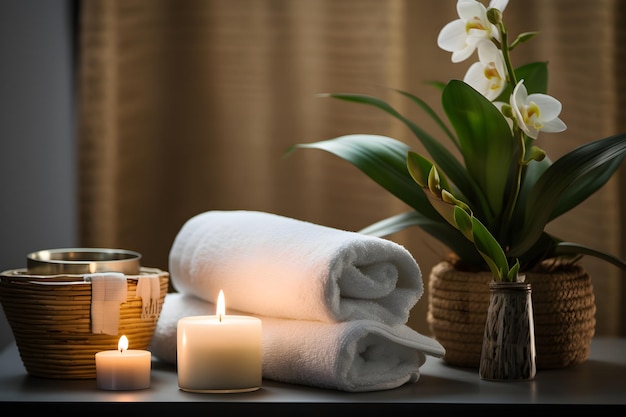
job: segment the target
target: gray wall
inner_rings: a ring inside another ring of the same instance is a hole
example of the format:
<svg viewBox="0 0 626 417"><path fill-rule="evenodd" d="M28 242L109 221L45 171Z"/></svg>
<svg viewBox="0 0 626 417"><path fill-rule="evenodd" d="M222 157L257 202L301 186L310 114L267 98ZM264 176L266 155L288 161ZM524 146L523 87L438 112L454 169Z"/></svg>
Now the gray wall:
<svg viewBox="0 0 626 417"><path fill-rule="evenodd" d="M25 267L27 253L40 249L76 246L75 137L74 119L73 64L73 2L69 0L0 0L0 256L0 271ZM3 312L0 311L0 350L12 341L13 337Z"/></svg>

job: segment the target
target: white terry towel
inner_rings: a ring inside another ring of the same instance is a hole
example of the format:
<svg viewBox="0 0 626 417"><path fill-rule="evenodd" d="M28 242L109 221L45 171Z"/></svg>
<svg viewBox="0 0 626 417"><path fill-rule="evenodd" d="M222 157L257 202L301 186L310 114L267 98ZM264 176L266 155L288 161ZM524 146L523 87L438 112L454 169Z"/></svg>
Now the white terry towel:
<svg viewBox="0 0 626 417"><path fill-rule="evenodd" d="M117 272L102 272L104 273L85 274L82 279L91 282L91 321L92 333L99 334L117 335L119 330L120 310L120 305L127 300L127 280L124 274Z"/></svg>
<svg viewBox="0 0 626 417"><path fill-rule="evenodd" d="M354 392L376 391L392 389L419 380L419 369L426 359L426 355L441 357L445 352L444 348L436 341L417 332L405 325L390 326L371 320L359 320L337 323L331 323L264 317L256 315L262 320L262 372L264 378L281 382ZM176 364L177 322L182 317L215 314L215 305L193 296L176 293L168 293L149 348L155 357L165 362ZM242 314L228 310L226 314Z"/></svg>
<svg viewBox="0 0 626 417"><path fill-rule="evenodd" d="M237 310L265 316L333 322L357 319L372 319L388 324L406 323L411 309L423 294L423 284L421 272L414 258L403 246L385 239L328 227L269 213L250 211L208 211L195 216L187 221L176 236L169 255L169 267L172 285L178 292L191 294L215 304L220 290L224 291L228 306Z"/></svg>
<svg viewBox="0 0 626 417"><path fill-rule="evenodd" d="M139 276L136 288L136 295L142 299L142 310L141 319L150 319L157 318L159 313L159 305L158 305L160 298L160 280L158 275L145 275L143 276Z"/></svg>

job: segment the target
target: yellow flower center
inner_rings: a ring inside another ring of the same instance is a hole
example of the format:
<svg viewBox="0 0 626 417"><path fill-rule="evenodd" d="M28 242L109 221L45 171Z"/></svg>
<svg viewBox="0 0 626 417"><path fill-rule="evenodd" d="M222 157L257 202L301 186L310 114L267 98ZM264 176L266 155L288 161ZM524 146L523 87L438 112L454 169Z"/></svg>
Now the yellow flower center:
<svg viewBox="0 0 626 417"><path fill-rule="evenodd" d="M483 30L487 30L486 29L483 25L481 20L478 16L474 16L473 20L468 20L466 23L466 31L468 34L471 29Z"/></svg>
<svg viewBox="0 0 626 417"><path fill-rule="evenodd" d="M535 129L540 130L543 126L540 120L540 109L535 103L531 101L531 102L523 107L522 112L523 120L526 125L532 125Z"/></svg>
<svg viewBox="0 0 626 417"><path fill-rule="evenodd" d="M489 88L492 90L498 90L502 85L502 78L497 70L494 62L490 62L485 68L484 73L485 78L490 81Z"/></svg>

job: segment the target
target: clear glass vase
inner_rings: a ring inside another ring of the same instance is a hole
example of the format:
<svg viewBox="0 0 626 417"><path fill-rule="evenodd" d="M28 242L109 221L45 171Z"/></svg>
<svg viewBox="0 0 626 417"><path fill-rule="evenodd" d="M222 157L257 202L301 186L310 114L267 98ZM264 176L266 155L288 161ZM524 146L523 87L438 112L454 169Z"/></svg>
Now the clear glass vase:
<svg viewBox="0 0 626 417"><path fill-rule="evenodd" d="M482 379L498 381L511 380L532 380L536 373L536 358L531 287L530 283L518 282L491 282L490 287L490 299L484 333L479 370L479 374Z"/></svg>

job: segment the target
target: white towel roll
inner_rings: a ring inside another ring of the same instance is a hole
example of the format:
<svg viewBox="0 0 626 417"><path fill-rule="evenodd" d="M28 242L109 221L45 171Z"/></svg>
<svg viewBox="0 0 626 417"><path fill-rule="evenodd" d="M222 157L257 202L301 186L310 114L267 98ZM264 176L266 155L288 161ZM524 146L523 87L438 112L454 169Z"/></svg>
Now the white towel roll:
<svg viewBox="0 0 626 417"><path fill-rule="evenodd" d="M411 254L402 246L389 240L328 227L264 212L246 211L208 211L192 217L183 226L176 237L169 255L169 267L172 285L181 293L191 294L210 302L215 302L220 290L224 291L228 306L239 311L275 317L333 322L361 319L375 320L388 324L406 323L411 309L423 294L423 283L420 269Z"/></svg>
<svg viewBox="0 0 626 417"><path fill-rule="evenodd" d="M391 389L419 380L419 369L426 359L426 355L441 357L445 352L443 347L434 339L424 336L405 325L390 326L371 320L358 320L339 323L329 323L265 317L256 315L262 320L262 366L263 378L281 382L354 392L376 391ZM176 363L177 335L177 323L180 318L191 316L215 314L215 305L189 295L171 293L166 295L164 305L151 342L150 350L155 357L165 362ZM242 314L239 312L227 311L227 314Z"/></svg>

